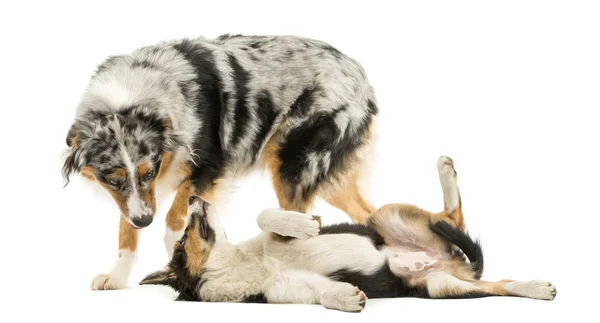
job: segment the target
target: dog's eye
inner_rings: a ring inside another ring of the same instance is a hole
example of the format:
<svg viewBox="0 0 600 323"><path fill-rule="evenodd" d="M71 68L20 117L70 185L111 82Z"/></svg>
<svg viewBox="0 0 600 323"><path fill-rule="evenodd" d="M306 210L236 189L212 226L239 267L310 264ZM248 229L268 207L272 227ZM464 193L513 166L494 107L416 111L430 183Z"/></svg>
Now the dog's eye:
<svg viewBox="0 0 600 323"><path fill-rule="evenodd" d="M186 244L185 243L187 237L187 234L184 234L179 241L179 243L182 247Z"/></svg>
<svg viewBox="0 0 600 323"><path fill-rule="evenodd" d="M123 179L113 178L114 179L109 179L109 184L116 187L120 187L123 183L124 181Z"/></svg>
<svg viewBox="0 0 600 323"><path fill-rule="evenodd" d="M146 181L152 179L155 173L154 170L150 170L147 174L143 176L143 180Z"/></svg>

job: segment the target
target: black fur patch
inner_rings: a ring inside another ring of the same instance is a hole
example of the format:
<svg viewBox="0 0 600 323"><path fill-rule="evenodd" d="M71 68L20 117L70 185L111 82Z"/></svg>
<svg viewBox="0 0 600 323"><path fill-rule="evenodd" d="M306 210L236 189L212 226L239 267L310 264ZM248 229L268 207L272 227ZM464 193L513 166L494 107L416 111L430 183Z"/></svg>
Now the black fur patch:
<svg viewBox="0 0 600 323"><path fill-rule="evenodd" d="M430 298L426 289L422 287L418 288L414 288L408 287L402 278L395 275L390 271L387 261L378 271L371 275L365 275L358 272L346 270L341 270L328 275L332 279L337 281L346 282L356 286L366 294L368 298L385 298L408 297Z"/></svg>
<svg viewBox="0 0 600 323"><path fill-rule="evenodd" d="M233 71L232 77L235 81L236 95L236 103L234 115L234 129L232 134L231 143L234 148L237 145L241 138L241 137L245 135L247 126L251 118L250 113L248 109L247 102L248 89L247 84L250 79L250 75L239 63L233 55L228 55L229 59L229 63Z"/></svg>
<svg viewBox="0 0 600 323"><path fill-rule="evenodd" d="M369 100L367 102L367 106L371 114L376 115L378 114L379 110L377 106L373 101Z"/></svg>
<svg viewBox="0 0 600 323"><path fill-rule="evenodd" d="M137 68L137 67L153 69L154 67L154 65L148 61L145 60L141 61L137 60L131 64L131 68Z"/></svg>
<svg viewBox="0 0 600 323"><path fill-rule="evenodd" d="M313 88L306 88L302 92L291 106L291 111L294 116L298 117L302 117L306 115L314 102L314 96L321 90L318 86Z"/></svg>
<svg viewBox="0 0 600 323"><path fill-rule="evenodd" d="M242 303L267 303L267 299L263 292L258 294L250 295L245 297L242 301Z"/></svg>
<svg viewBox="0 0 600 323"><path fill-rule="evenodd" d="M257 109L256 113L258 118L259 124L259 131L254 139L251 153L253 157L253 160L255 160L267 137L277 117L277 115L271 94L268 91L264 90L258 94L256 99Z"/></svg>
<svg viewBox="0 0 600 323"><path fill-rule="evenodd" d="M244 35L240 34L224 34L217 37L216 40L222 40L224 41L236 38L245 37Z"/></svg>
<svg viewBox="0 0 600 323"><path fill-rule="evenodd" d="M225 163L224 153L219 138L219 130L221 121L222 105L222 83L211 51L201 45L195 44L188 40L184 40L174 46L195 69L196 75L195 82L201 87L196 96L197 101L196 112L200 119L204 121L203 125L193 144L194 150L198 152L199 156L195 158L195 163L199 166L193 168L190 179L200 195L215 182L214 181L222 176Z"/></svg>
<svg viewBox="0 0 600 323"><path fill-rule="evenodd" d="M202 283L202 275L196 277L190 276L186 268L187 259L187 255L183 249L176 249L173 255L173 257L169 265L170 269L175 274L175 278L167 281L165 283L179 293L178 297L175 299L178 301L201 301L200 297L196 291L199 290Z"/></svg>
<svg viewBox="0 0 600 323"><path fill-rule="evenodd" d="M342 58L343 54L338 50L334 47L330 45L324 45L326 46L321 47L332 55L338 60Z"/></svg>
<svg viewBox="0 0 600 323"><path fill-rule="evenodd" d="M319 234L321 235L330 234L334 234L349 233L358 235L366 237L370 239L375 246L380 246L385 244L384 238L380 235L373 229L367 226L361 224L351 223L342 223L338 224L330 225L322 227Z"/></svg>
<svg viewBox="0 0 600 323"><path fill-rule="evenodd" d="M468 292L464 294L460 295L451 295L445 296L441 298L436 298L439 299L465 299L482 298L494 296L498 296L491 294L482 292L472 291L473 292Z"/></svg>
<svg viewBox="0 0 600 323"><path fill-rule="evenodd" d="M290 131L281 146L278 155L281 162L280 175L282 179L301 191L301 197L306 198L317 189L323 181L336 176L340 170L345 169L350 157L355 151L366 143L366 133L372 120L372 115L368 114L354 130L347 129L342 134L335 121L336 114L344 111L343 105L335 111L315 113L307 121ZM329 165L325 165L323 159L320 160L319 173L313 177L313 182L308 184L301 184L302 173L305 171L311 155L323 156L326 152L329 156ZM302 100L303 104L307 104L308 97Z"/></svg>
<svg viewBox="0 0 600 323"><path fill-rule="evenodd" d="M466 233L457 228L452 227L451 225L443 221L439 221L429 225L430 230L442 238L458 247L468 258L475 273L475 278L479 279L483 273L484 265L484 261L482 247L479 241L475 241Z"/></svg>

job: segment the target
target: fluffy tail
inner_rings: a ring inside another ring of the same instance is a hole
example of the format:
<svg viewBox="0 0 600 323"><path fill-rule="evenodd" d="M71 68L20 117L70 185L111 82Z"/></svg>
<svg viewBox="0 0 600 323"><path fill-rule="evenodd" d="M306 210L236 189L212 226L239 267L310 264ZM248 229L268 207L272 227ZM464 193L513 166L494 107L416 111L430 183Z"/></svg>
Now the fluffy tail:
<svg viewBox="0 0 600 323"><path fill-rule="evenodd" d="M459 248L466 256L469 260L474 271L476 279L480 279L483 272L484 263L482 247L479 241L475 241L466 233L457 228L452 227L451 225L444 221L439 221L429 225L431 231L445 240Z"/></svg>

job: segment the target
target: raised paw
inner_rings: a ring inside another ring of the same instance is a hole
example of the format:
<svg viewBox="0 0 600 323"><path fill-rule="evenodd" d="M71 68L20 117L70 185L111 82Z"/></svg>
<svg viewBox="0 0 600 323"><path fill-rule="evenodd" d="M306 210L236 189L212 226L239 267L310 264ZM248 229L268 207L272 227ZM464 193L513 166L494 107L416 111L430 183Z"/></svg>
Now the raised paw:
<svg viewBox="0 0 600 323"><path fill-rule="evenodd" d="M119 279L109 274L99 274L92 280L91 287L92 290L112 290L121 289L125 287L126 283L123 279Z"/></svg>
<svg viewBox="0 0 600 323"><path fill-rule="evenodd" d="M549 282L545 281L541 281L533 280L535 281L524 282L516 281L508 283L504 286L506 291L516 296L526 297L528 298L544 300L553 300L557 293L556 288Z"/></svg>
<svg viewBox="0 0 600 323"><path fill-rule="evenodd" d="M366 304L367 297L366 294L357 287L347 283L340 283L327 290L321 297L321 303L324 307L348 312L359 312L363 310Z"/></svg>
<svg viewBox="0 0 600 323"><path fill-rule="evenodd" d="M289 221L287 225L286 236L292 237L300 239L307 239L318 235L320 231L321 225L321 219L319 216L315 216L300 214L302 215L296 215L290 216Z"/></svg>
<svg viewBox="0 0 600 323"><path fill-rule="evenodd" d="M442 177L446 178L455 177L457 174L454 168L454 164L453 160L449 157L445 156L440 156L437 162L438 171L441 179Z"/></svg>

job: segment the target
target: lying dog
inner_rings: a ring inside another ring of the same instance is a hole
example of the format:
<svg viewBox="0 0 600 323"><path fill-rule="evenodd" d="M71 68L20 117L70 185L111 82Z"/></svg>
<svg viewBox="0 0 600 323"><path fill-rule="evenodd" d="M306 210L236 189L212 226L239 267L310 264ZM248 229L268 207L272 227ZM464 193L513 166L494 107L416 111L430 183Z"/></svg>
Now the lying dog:
<svg viewBox="0 0 600 323"><path fill-rule="evenodd" d="M184 232L188 197L198 195L214 204L223 198L232 183L256 169L267 168L272 176L274 189L282 209L307 212L317 195L347 213L354 222L363 222L374 209L361 195L359 183L372 136L372 125L378 110L373 90L361 65L325 42L293 36L255 36L225 35L213 40L204 38L175 40L141 48L130 54L111 57L99 66L84 93L66 140L69 147L62 171L67 183L70 175L78 172L110 193L120 208L119 256L110 272L94 277L92 289L117 289L125 286L137 250L138 230L151 224L156 211L156 196L177 192L166 218L165 246L170 260L173 252L172 246Z"/></svg>
<svg viewBox="0 0 600 323"><path fill-rule="evenodd" d="M320 218L299 213L274 209L266 210L258 216L258 224L264 232L255 238L237 245L229 243L211 205L197 197L190 198L189 223L181 240L176 244L174 255L166 269L150 275L139 283L169 285L179 292L178 300L199 301L320 304L328 308L354 312L363 310L367 298L409 297L432 298L467 298L491 296L516 296L547 300L553 300L557 291L550 283L541 281L524 282L508 280L489 282L479 280L483 270L483 255L479 243L472 240L465 232L460 196L452 160L442 156L437 163L446 208L441 213L431 213L413 206L394 204L384 206L371 215L366 224L344 224L321 227Z"/></svg>

